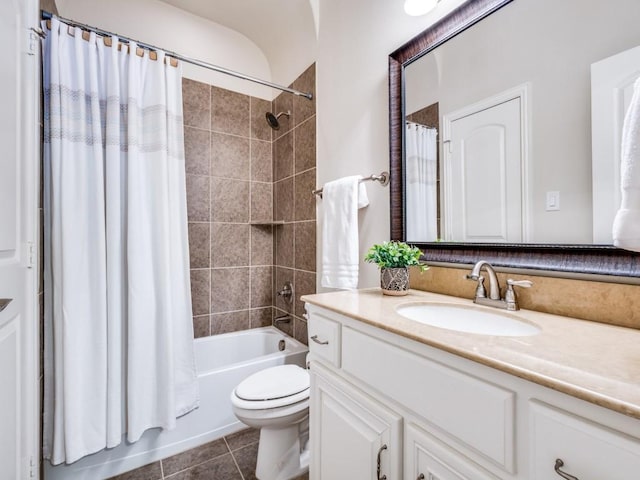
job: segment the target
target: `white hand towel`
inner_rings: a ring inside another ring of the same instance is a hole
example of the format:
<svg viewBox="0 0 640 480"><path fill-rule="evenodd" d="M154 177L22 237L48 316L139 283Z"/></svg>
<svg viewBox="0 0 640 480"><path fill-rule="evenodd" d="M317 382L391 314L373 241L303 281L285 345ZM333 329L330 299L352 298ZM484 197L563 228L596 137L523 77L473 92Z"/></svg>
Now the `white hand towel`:
<svg viewBox="0 0 640 480"><path fill-rule="evenodd" d="M640 78L635 82L633 96L624 120L622 135L621 154L621 188L622 196L621 205L614 220L613 229L613 237L615 246L629 250L640 252Z"/></svg>
<svg viewBox="0 0 640 480"><path fill-rule="evenodd" d="M324 287L342 289L356 289L358 282L359 258L358 223L358 209L365 207L369 204L365 185L360 182L361 176L350 176L326 183L323 188L323 229L322 240L323 244L321 285Z"/></svg>

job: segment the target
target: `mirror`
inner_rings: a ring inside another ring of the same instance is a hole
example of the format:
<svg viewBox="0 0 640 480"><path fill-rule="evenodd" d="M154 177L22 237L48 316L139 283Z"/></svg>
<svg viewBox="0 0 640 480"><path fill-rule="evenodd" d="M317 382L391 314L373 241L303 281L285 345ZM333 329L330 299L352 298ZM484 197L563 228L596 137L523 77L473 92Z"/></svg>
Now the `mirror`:
<svg viewBox="0 0 640 480"><path fill-rule="evenodd" d="M610 247L611 223L618 205L615 155L621 127L617 122L629 92L629 83L640 74L640 62L618 61L614 56L640 45L640 31L623 18L640 18L640 3L635 0L590 3L587 9L581 0L481 0L467 3L390 55L391 210L392 238L409 241L427 250L430 261L470 263L479 256L500 265L561 271L640 277L637 255ZM615 64L626 65L614 80L598 72L611 73ZM515 162L505 151L517 153ZM414 183L421 182L421 189L415 190ZM592 96L595 116L592 123Z"/></svg>

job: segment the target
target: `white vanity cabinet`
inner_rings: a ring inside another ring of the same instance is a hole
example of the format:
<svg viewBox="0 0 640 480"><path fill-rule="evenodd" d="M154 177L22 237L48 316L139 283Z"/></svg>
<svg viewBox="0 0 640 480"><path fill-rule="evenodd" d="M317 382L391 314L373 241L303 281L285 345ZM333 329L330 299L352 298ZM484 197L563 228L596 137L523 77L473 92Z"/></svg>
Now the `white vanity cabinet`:
<svg viewBox="0 0 640 480"><path fill-rule="evenodd" d="M307 304L312 387L310 412L311 448L310 480L400 480L560 480L624 480L640 478L640 421L421 343L315 305ZM377 471L378 457L382 467Z"/></svg>
<svg viewBox="0 0 640 480"><path fill-rule="evenodd" d="M400 479L402 446L401 435L402 417L373 399L337 379L333 379L317 364L312 377L311 398L314 415L310 429L312 450L311 478L319 478L335 480L370 479Z"/></svg>

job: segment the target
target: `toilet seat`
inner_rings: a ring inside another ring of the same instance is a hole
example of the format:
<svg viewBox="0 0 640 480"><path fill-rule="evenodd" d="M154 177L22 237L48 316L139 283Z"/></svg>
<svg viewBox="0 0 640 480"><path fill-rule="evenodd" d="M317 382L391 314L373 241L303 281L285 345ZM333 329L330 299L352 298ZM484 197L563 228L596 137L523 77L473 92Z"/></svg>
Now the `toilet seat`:
<svg viewBox="0 0 640 480"><path fill-rule="evenodd" d="M232 395L232 404L236 407L248 410L255 410L270 409L288 406L308 399L310 384L309 375L306 370L296 365L280 365L257 372L248 377L237 386Z"/></svg>

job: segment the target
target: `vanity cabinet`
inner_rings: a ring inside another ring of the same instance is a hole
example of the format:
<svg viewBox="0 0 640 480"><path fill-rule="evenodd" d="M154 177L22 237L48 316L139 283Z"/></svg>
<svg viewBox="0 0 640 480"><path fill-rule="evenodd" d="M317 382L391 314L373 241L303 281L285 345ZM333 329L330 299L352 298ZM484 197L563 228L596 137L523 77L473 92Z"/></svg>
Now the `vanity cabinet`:
<svg viewBox="0 0 640 480"><path fill-rule="evenodd" d="M378 480L540 480L567 479L592 480L620 480L640 477L640 421L402 336L316 305L307 304L311 375L310 430L312 434L310 480ZM376 469L379 456L381 464L380 474Z"/></svg>
<svg viewBox="0 0 640 480"><path fill-rule="evenodd" d="M533 400L530 405L531 471L529 478L533 480L547 480L550 476L550 472L556 468L556 460L560 460L559 470L582 480L628 480L632 478L640 478L640 445L639 441L591 421Z"/></svg>
<svg viewBox="0 0 640 480"><path fill-rule="evenodd" d="M401 435L402 417L373 399L338 379L334 379L317 364L312 377L311 396L312 404L311 408L314 412L314 426L310 428L312 455L315 459L311 467L311 477L336 480L359 479L400 478L401 466Z"/></svg>

